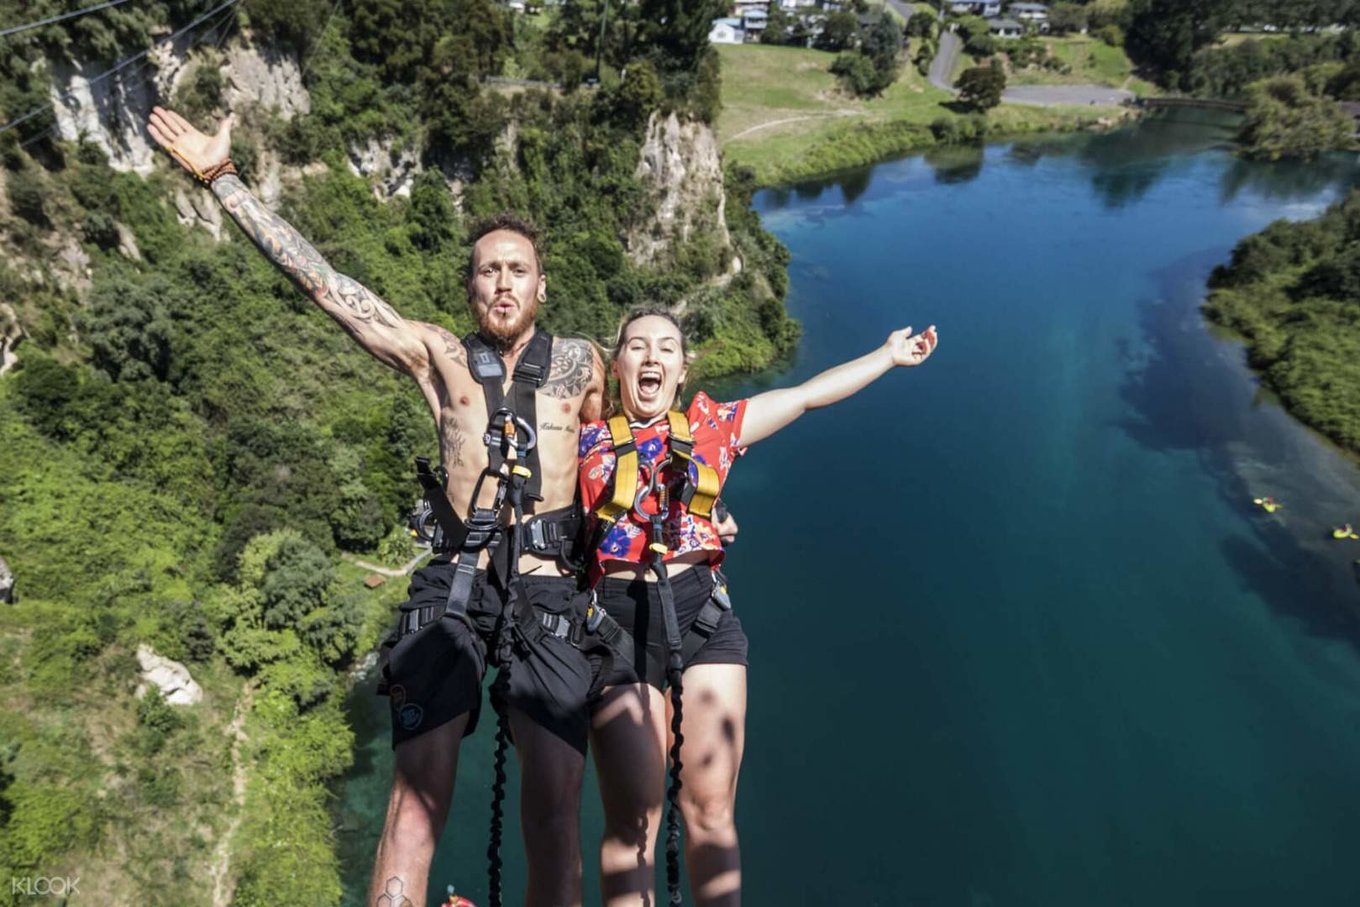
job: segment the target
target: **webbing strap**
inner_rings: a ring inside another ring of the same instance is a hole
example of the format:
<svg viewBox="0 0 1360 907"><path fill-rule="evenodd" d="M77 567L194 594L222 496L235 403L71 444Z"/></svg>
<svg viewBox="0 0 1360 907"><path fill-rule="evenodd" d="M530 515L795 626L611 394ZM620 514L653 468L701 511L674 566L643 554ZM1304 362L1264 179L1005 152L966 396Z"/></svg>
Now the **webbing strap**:
<svg viewBox="0 0 1360 907"><path fill-rule="evenodd" d="M603 523L611 525L633 507L639 474L639 459L630 424L625 415L617 415L607 421L616 461L610 498L597 508L596 515Z"/></svg>
<svg viewBox="0 0 1360 907"><path fill-rule="evenodd" d="M717 472L713 467L699 462L693 455L693 443L688 421L683 413L671 409L667 414L670 430L670 452L694 467L697 475L697 482L688 483L682 500L690 513L707 519L711 518L713 505L720 492L720 482Z"/></svg>
<svg viewBox="0 0 1360 907"><path fill-rule="evenodd" d="M546 331L536 330L520 357L514 369L508 401L504 386L505 370L499 354L477 333L470 333L462 339L468 358L469 371L482 387L486 405L488 424L487 436L489 472L498 473L506 459L506 445L514 441L514 426L516 422L532 433L536 428L536 394L550 373L553 336ZM542 500L540 471L536 444L528 447L519 466L527 470L525 495L532 500ZM509 438L494 423L507 413L511 416L507 423L511 434Z"/></svg>

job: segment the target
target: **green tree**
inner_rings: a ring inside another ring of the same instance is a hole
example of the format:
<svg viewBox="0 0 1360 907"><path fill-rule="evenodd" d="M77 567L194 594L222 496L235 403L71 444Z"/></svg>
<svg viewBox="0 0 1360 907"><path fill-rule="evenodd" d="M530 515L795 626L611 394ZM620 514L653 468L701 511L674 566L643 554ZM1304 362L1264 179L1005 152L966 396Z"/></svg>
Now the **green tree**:
<svg viewBox="0 0 1360 907"><path fill-rule="evenodd" d="M166 380L170 373L174 333L173 314L187 311L188 305L182 289L163 276L155 277L145 283L115 276L98 282L92 293L88 315L78 321L91 347L93 364L115 381L148 378Z"/></svg>
<svg viewBox="0 0 1360 907"><path fill-rule="evenodd" d="M1088 26L1089 20L1088 12L1084 6L1071 2L1054 3L1049 12L1049 22L1050 30L1057 34L1065 34L1084 31Z"/></svg>
<svg viewBox="0 0 1360 907"><path fill-rule="evenodd" d="M838 76L846 87L854 94L860 96L868 96L878 93L879 76L872 60L859 50L839 54L830 66L830 72Z"/></svg>
<svg viewBox="0 0 1360 907"><path fill-rule="evenodd" d="M712 21L727 14L727 0L640 0L638 11L638 38L643 50L655 54L659 61L659 68L663 73L684 72L695 72L707 47Z"/></svg>
<svg viewBox="0 0 1360 907"><path fill-rule="evenodd" d="M1182 88L1182 76L1189 70L1194 53L1217 39L1226 14L1230 8L1231 0L1134 0L1130 5L1131 13L1125 44L1131 57L1139 64L1151 67L1160 72L1167 87L1174 89Z"/></svg>
<svg viewBox="0 0 1360 907"><path fill-rule="evenodd" d="M1005 72L996 60L991 65L974 67L965 70L959 78L956 86L959 90L961 103L973 110L984 112L999 105L1006 85Z"/></svg>
<svg viewBox="0 0 1360 907"><path fill-rule="evenodd" d="M908 20L905 29L906 35L913 38L927 38L933 36L936 25L936 18L933 13L918 9Z"/></svg>
<svg viewBox="0 0 1360 907"><path fill-rule="evenodd" d="M795 20L779 3L770 3L766 30L761 33L760 40L761 44L773 44L782 45L790 42L790 33Z"/></svg>
<svg viewBox="0 0 1360 907"><path fill-rule="evenodd" d="M1333 100L1311 94L1301 75L1277 76L1252 85L1249 90L1249 102L1245 121L1239 137L1248 156L1273 160L1284 158L1312 158L1324 150L1349 146L1356 131L1352 120Z"/></svg>
<svg viewBox="0 0 1360 907"><path fill-rule="evenodd" d="M822 31L817 39L816 46L820 49L830 51L848 50L854 47L857 39L859 26L856 14L846 11L838 11L828 15L824 21Z"/></svg>

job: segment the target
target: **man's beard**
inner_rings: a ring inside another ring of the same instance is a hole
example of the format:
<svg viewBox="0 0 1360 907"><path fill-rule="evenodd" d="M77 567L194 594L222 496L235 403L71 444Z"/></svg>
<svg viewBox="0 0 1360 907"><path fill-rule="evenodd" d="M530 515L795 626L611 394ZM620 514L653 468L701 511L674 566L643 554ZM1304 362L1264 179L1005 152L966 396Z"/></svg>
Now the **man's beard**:
<svg viewBox="0 0 1360 907"><path fill-rule="evenodd" d="M510 322L494 317L494 306L484 311L478 310L478 324L479 332L492 342L499 352L508 352L520 338L532 328L539 302L532 296L528 301L522 304L516 316Z"/></svg>

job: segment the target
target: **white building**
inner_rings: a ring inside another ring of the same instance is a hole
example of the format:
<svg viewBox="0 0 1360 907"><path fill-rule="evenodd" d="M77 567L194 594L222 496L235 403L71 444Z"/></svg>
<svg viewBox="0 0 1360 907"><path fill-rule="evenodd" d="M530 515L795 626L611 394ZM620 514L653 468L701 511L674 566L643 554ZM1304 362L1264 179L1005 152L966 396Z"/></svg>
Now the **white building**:
<svg viewBox="0 0 1360 907"><path fill-rule="evenodd" d="M1011 39L1023 37L1026 29L1020 23L1010 19L993 19L989 24L989 29L992 36L1001 39Z"/></svg>
<svg viewBox="0 0 1360 907"><path fill-rule="evenodd" d="M1049 17L1048 8L1045 4L1032 2L1018 2L1009 4L1006 11L1007 15L1022 22L1046 23Z"/></svg>
<svg viewBox="0 0 1360 907"><path fill-rule="evenodd" d="M749 43L759 42L761 35L768 26L768 14L765 9L756 9L744 13L741 17L741 26L745 36L745 41Z"/></svg>
<svg viewBox="0 0 1360 907"><path fill-rule="evenodd" d="M714 21L708 37L709 43L716 44L740 44L744 42L745 38L741 20L736 18L722 18Z"/></svg>
<svg viewBox="0 0 1360 907"><path fill-rule="evenodd" d="M1001 14L1001 0L951 0L950 12L960 15L976 15L990 18Z"/></svg>

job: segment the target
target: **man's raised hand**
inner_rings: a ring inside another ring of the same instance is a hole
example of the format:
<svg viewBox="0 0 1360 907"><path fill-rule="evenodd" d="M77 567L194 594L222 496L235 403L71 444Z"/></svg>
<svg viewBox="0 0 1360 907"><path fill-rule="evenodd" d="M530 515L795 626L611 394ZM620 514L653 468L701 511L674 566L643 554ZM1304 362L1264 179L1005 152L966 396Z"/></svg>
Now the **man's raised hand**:
<svg viewBox="0 0 1360 907"><path fill-rule="evenodd" d="M204 173L229 158L231 117L224 120L215 135L209 136L197 130L174 111L157 106L153 108L148 124L148 130L155 141L172 155L185 169L196 177L202 179Z"/></svg>

